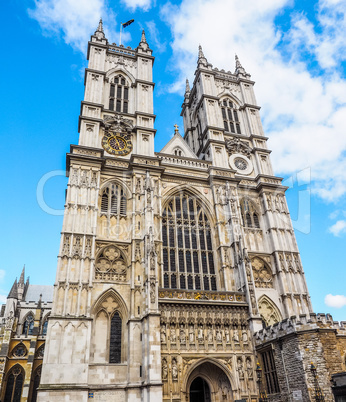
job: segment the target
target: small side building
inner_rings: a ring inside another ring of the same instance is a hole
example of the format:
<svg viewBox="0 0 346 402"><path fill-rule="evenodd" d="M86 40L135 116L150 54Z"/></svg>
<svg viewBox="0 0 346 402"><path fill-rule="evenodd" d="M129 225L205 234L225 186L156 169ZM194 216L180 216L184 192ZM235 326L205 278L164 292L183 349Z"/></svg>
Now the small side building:
<svg viewBox="0 0 346 402"><path fill-rule="evenodd" d="M258 331L254 336L255 344L262 370L261 383L261 389L266 393L270 402L293 401L346 401L346 322L335 322L330 314L311 314L309 320L305 315L295 316Z"/></svg>
<svg viewBox="0 0 346 402"><path fill-rule="evenodd" d="M0 315L0 401L15 402L22 402L26 401L35 402L37 397L37 391L40 381L47 329L47 319L50 313L53 299L53 286L35 285L30 284L28 277L25 281L25 269L23 268L19 281L15 280L7 299L6 304L2 305Z"/></svg>

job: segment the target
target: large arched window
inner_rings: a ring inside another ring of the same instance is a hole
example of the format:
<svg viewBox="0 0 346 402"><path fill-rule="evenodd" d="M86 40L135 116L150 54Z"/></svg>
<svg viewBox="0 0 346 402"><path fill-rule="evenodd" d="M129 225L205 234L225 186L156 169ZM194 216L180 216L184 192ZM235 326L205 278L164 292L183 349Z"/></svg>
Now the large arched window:
<svg viewBox="0 0 346 402"><path fill-rule="evenodd" d="M237 110L235 109L232 101L228 99L224 99L222 102L221 108L222 116L224 124L225 131L234 133L241 134L240 125L238 114Z"/></svg>
<svg viewBox="0 0 346 402"><path fill-rule="evenodd" d="M217 290L212 243L212 235L210 225L206 215L203 210L199 201L194 197L186 193L181 194L173 197L163 212L162 229L163 251L163 286L166 288L171 288L205 290Z"/></svg>
<svg viewBox="0 0 346 402"><path fill-rule="evenodd" d="M31 391L32 393L31 402L36 402L37 400L37 391L40 384L41 374L41 370L42 366L39 366L35 371L31 381L31 385L32 389Z"/></svg>
<svg viewBox="0 0 346 402"><path fill-rule="evenodd" d="M116 311L113 315L111 319L110 326L110 341L109 362L112 363L121 363L121 350L122 328L122 321L120 316L118 312Z"/></svg>
<svg viewBox="0 0 346 402"><path fill-rule="evenodd" d="M260 228L260 224L259 217L258 213L253 205L253 203L247 199L242 199L240 204L243 223L244 226L250 228Z"/></svg>
<svg viewBox="0 0 346 402"><path fill-rule="evenodd" d="M7 379L5 395L4 401L9 402L20 402L21 400L21 396L23 387L24 379L24 372L21 366L17 365L15 365L9 373L7 377Z"/></svg>
<svg viewBox="0 0 346 402"><path fill-rule="evenodd" d="M23 325L23 329L22 334L28 336L32 335L33 334L34 322L34 318L32 314L30 312L26 318Z"/></svg>
<svg viewBox="0 0 346 402"><path fill-rule="evenodd" d="M128 113L128 106L129 90L128 83L122 75L117 75L112 81L110 85L109 110L114 110L118 112Z"/></svg>
<svg viewBox="0 0 346 402"><path fill-rule="evenodd" d="M101 214L105 214L111 216L116 216L120 215L122 216L126 216L126 203L127 205L125 193L122 187L116 184L112 183L103 189L101 197Z"/></svg>

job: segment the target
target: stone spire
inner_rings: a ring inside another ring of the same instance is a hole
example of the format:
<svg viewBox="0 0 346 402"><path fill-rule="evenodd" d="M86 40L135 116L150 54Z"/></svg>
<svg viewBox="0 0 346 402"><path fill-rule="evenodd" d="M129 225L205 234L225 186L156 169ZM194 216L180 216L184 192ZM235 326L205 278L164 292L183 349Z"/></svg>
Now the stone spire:
<svg viewBox="0 0 346 402"><path fill-rule="evenodd" d="M24 264L20 278L18 282L18 300L22 300L23 298L24 293L25 289L25 266Z"/></svg>
<svg viewBox="0 0 346 402"><path fill-rule="evenodd" d="M94 35L99 39L104 39L105 37L105 36L103 28L103 22L101 17L100 19L97 30L96 30Z"/></svg>
<svg viewBox="0 0 346 402"><path fill-rule="evenodd" d="M208 63L208 62L205 56L204 55L202 48L201 44L200 46L199 44L198 59L198 66L199 68L201 64L202 65L206 67L207 67Z"/></svg>
<svg viewBox="0 0 346 402"><path fill-rule="evenodd" d="M236 66L235 73L237 75L242 75L246 77L250 77L250 76L245 70L240 62L238 57L236 53L235 56L235 68Z"/></svg>
<svg viewBox="0 0 346 402"><path fill-rule="evenodd" d="M18 290L17 277L9 293L7 298L11 298L18 299Z"/></svg>
<svg viewBox="0 0 346 402"><path fill-rule="evenodd" d="M190 80L186 79L186 83L185 94L190 94L190 88L189 81Z"/></svg>
<svg viewBox="0 0 346 402"><path fill-rule="evenodd" d="M144 29L142 31L141 40L138 47L141 51L145 53L149 50L149 46L147 42Z"/></svg>

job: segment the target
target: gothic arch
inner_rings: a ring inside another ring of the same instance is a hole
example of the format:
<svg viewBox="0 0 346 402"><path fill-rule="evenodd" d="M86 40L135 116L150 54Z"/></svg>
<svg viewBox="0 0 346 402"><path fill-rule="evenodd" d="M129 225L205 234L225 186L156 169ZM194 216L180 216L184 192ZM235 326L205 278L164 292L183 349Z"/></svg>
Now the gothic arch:
<svg viewBox="0 0 346 402"><path fill-rule="evenodd" d="M248 197L242 197L240 200L240 206L243 224L244 227L259 229L260 229L260 218L261 214L260 207L258 207L252 199Z"/></svg>
<svg viewBox="0 0 346 402"><path fill-rule="evenodd" d="M162 195L163 200L162 209L163 211L167 207L170 201L174 199L174 197L181 194L181 193L185 193L198 199L202 208L205 210L208 220L214 227L216 223L215 214L213 208L209 200L198 190L193 187L186 185L180 185L175 187L174 187Z"/></svg>
<svg viewBox="0 0 346 402"><path fill-rule="evenodd" d="M135 82L135 77L124 67L120 65L117 66L112 68L106 72L105 78L109 80L113 78L117 73L125 75L125 79L126 78L131 82L129 83L134 84Z"/></svg>
<svg viewBox="0 0 346 402"><path fill-rule="evenodd" d="M203 371L203 366L216 366L219 370L219 374L221 373L226 376L229 382L230 386L230 392L237 389L236 382L232 374L226 365L216 359L212 358L203 358L192 364L188 370L183 377L182 385L182 389L185 394L189 395L190 386L194 380L198 377L203 378L207 383L210 389L211 393L215 393L219 391L220 387L214 376L216 370L210 370L210 369Z"/></svg>
<svg viewBox="0 0 346 402"><path fill-rule="evenodd" d="M132 193L129 187L125 182L126 181L122 181L116 178L110 178L102 183L100 187L99 196L100 197L104 189L110 185L110 184L114 184L119 186L124 190L125 194L125 195L129 200L132 196Z"/></svg>
<svg viewBox="0 0 346 402"><path fill-rule="evenodd" d="M34 327L35 314L30 310L23 318L21 321L20 333L23 334L27 335L25 336L31 335ZM32 319L29 323L29 317L32 317Z"/></svg>
<svg viewBox="0 0 346 402"><path fill-rule="evenodd" d="M218 93L219 100L219 104L221 107L223 99L224 100L230 98L231 100L235 105L236 106L235 109L238 110L244 105L242 101L229 90L228 89L224 89L219 95Z"/></svg>
<svg viewBox="0 0 346 402"><path fill-rule="evenodd" d="M19 364L15 364L10 370L7 374L6 379L6 385L4 388L3 400L7 402L20 402L24 384L25 378L25 371L23 367Z"/></svg>
<svg viewBox="0 0 346 402"><path fill-rule="evenodd" d="M266 326L270 326L281 321L282 321L282 316L280 312L280 311L276 305L267 295L263 295L258 299L259 312L262 318L262 319Z"/></svg>
<svg viewBox="0 0 346 402"><path fill-rule="evenodd" d="M96 255L95 264L95 279L103 281L126 281L128 264L127 258L124 252L120 248L113 244L107 244L100 248Z"/></svg>
<svg viewBox="0 0 346 402"><path fill-rule="evenodd" d="M122 319L127 321L128 315L128 310L125 302L118 292L111 288L103 292L98 298L91 309L92 315L96 316L102 309L105 313L108 309L107 314L111 314L115 308L121 315ZM114 309L107 308L103 305L111 300L108 299L112 300L117 304L116 308L114 304Z"/></svg>

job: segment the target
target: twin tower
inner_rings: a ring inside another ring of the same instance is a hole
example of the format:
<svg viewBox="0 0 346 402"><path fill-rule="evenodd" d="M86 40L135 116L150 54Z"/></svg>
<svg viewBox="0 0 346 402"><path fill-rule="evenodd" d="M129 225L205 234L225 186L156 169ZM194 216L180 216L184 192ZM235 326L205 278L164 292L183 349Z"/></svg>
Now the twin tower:
<svg viewBox="0 0 346 402"><path fill-rule="evenodd" d="M237 58L235 73L218 70L208 62L200 47L194 81L191 88L187 82L181 114L184 120L183 137L176 128L172 138L159 153L154 151L153 70L154 58L143 31L138 47L133 49L108 43L100 23L88 46L89 65L85 73L85 94L79 119L79 144L71 146L67 159L68 185L52 310L49 321L38 402L58 402L62 401L85 402L90 399L101 401L255 401L258 397L256 366L258 358L273 378L270 393L279 392L279 381L274 375L275 365L270 353L262 356L255 351L254 332L293 316L309 316L312 310L298 250L280 178L274 176L253 88L254 83Z"/></svg>

